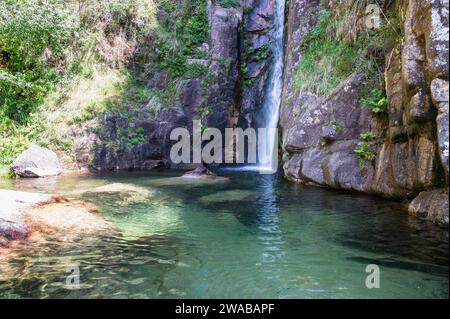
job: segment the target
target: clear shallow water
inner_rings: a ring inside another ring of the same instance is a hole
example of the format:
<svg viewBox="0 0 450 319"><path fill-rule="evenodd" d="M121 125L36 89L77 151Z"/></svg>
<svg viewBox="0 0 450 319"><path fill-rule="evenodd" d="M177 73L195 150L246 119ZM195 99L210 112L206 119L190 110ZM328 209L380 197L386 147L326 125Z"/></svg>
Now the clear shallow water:
<svg viewBox="0 0 450 319"><path fill-rule="evenodd" d="M13 277L0 282L0 298L30 297L37 298L384 298L448 298L448 231L411 218L399 209L398 205L378 198L304 187L286 182L279 176L262 176L255 173L230 173L230 181L212 182L181 179L173 173L160 172L149 174L112 175L92 177L69 177L41 180L0 181L0 187L29 191L51 192L93 201L99 206L101 214L114 225L115 231L82 238L73 243L63 243L51 238L46 244L27 247L6 261L0 262L0 272L12 269ZM152 198L143 203L118 204L110 199L101 197L87 198L82 192L112 182L128 183L147 188L153 193ZM368 290L365 286L365 269L368 264L378 264L381 269L381 289ZM65 290L66 267L74 262L80 265L81 290Z"/></svg>

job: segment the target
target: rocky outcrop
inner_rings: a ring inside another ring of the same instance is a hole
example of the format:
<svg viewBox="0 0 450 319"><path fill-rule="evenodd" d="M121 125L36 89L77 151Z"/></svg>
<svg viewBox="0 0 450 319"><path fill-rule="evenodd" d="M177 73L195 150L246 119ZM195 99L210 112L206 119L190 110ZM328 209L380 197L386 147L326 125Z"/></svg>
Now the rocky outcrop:
<svg viewBox="0 0 450 319"><path fill-rule="evenodd" d="M449 150L448 131L448 1L427 1L423 0L395 1L385 5L396 9L399 17L404 15L403 28L405 32L405 42L393 47L385 46L385 84L389 104L386 114L377 115L361 105L359 94L365 87L356 73L345 81L326 98L303 90L295 90L295 67L302 57L302 45L305 36L316 24L318 13L323 7L318 1L292 0L290 4L288 17L286 55L286 66L281 118L284 170L287 178L293 181L320 186L356 191L412 201L409 209L412 215L442 224L448 224L448 157ZM328 9L342 12L355 6L330 2ZM359 23L354 22L351 34L357 39ZM369 132L373 135L367 140L360 134Z"/></svg>
<svg viewBox="0 0 450 319"><path fill-rule="evenodd" d="M234 113L238 107L236 95L239 90L239 73L238 69L239 53L239 29L242 19L242 8L224 8L215 3L211 3L209 7L210 31L210 48L209 55L211 62L209 68L209 75L204 84L206 87L206 101L204 107L204 119L207 126L214 127L220 129L230 127Z"/></svg>
<svg viewBox="0 0 450 319"><path fill-rule="evenodd" d="M59 175L62 171L60 162L57 155L52 151L45 148L34 145L32 145L17 158L14 162L11 167L12 171L19 177L30 177L28 178L42 177Z"/></svg>
<svg viewBox="0 0 450 319"><path fill-rule="evenodd" d="M96 171L137 170L144 171L162 167L166 168L191 170L196 168L198 164L174 164L170 158L170 151L175 142L170 140L171 131L176 128L185 128L192 132L192 120L200 120L206 126L222 129L235 125L239 104L239 46L243 10L241 6L226 8L215 2L209 1L207 7L209 22L209 40L197 48L206 55L201 59L194 57L187 59L187 66L207 68L206 74L190 76L186 73L182 78L172 79L165 70L156 71L148 80L148 86L166 92L170 83L175 88L170 105L165 105L155 114L151 100L148 106L130 107L124 112L106 112L98 128L85 130L76 139L75 156L79 166L87 167Z"/></svg>
<svg viewBox="0 0 450 319"><path fill-rule="evenodd" d="M0 207L0 236L10 240L25 238L30 231L30 227L23 222L23 218L22 211L30 208L34 205L51 200L51 196L47 195L22 192L18 192L7 190L0 190L0 201L2 204Z"/></svg>
<svg viewBox="0 0 450 319"><path fill-rule="evenodd" d="M275 0L252 0L246 7L244 16L240 44L240 58L241 88L242 92L239 117L240 117L239 125L243 127L252 127L256 128L261 127L264 121L262 109L264 104L267 82L273 58L272 47L271 43L275 10Z"/></svg>
<svg viewBox="0 0 450 319"><path fill-rule="evenodd" d="M434 79L431 84L431 93L434 105L436 105L438 109L438 115L436 119L437 127L437 134L438 138L439 152L441 163L444 169L447 182L448 184L449 172L449 82L445 80L439 79Z"/></svg>
<svg viewBox="0 0 450 319"><path fill-rule="evenodd" d="M173 143L170 139L170 134L173 129L179 127L186 127L189 123L185 110L181 108L170 108L161 110L153 119L147 113L147 119L135 120L130 120L119 113L106 113L103 120L101 132L94 139L97 145L91 145L87 148L80 147L77 156L78 159L87 158L87 162L83 163L99 171L128 170L139 170L143 171L150 170L161 167L171 167L170 156L170 149ZM87 154L94 153L94 158L91 160Z"/></svg>
<svg viewBox="0 0 450 319"><path fill-rule="evenodd" d="M0 246L8 245L11 241L22 240L26 240L32 235L36 233L58 233L66 238L71 235L75 237L83 234L102 231L111 227L103 218L95 214L96 209L95 207L82 202L51 195L5 190L0 190L0 201L2 204L0 208Z"/></svg>
<svg viewBox="0 0 450 319"><path fill-rule="evenodd" d="M299 182L316 185L351 190L370 192L374 172L373 163L369 161L362 168L354 151L361 142L358 137L370 127L372 118L369 110L361 107L358 101L358 94L361 87L361 77L353 76L334 91L330 98L324 99L309 93L299 95L297 102L289 105L293 108L284 107L282 116L283 130L284 168L287 178Z"/></svg>
<svg viewBox="0 0 450 319"><path fill-rule="evenodd" d="M409 206L409 210L410 214L419 218L426 219L434 222L441 225L449 225L449 199L448 190L442 189L419 193L418 197L413 200Z"/></svg>

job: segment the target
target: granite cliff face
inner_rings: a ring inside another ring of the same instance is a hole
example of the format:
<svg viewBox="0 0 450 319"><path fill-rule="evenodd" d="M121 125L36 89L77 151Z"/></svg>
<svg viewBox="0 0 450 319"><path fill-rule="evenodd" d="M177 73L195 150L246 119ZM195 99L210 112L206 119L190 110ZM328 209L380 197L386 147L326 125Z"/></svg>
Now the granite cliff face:
<svg viewBox="0 0 450 319"><path fill-rule="evenodd" d="M448 86L448 1L417 0L385 2L383 10L389 10L399 17L404 37L399 43L370 48L376 54L382 57L385 89L388 104L385 112L375 113L362 105L361 94L368 89L362 74L354 73L338 85L330 94L324 95L295 88L295 76L297 64L302 60L304 37L316 27L321 9L333 12L357 12L348 17L350 28L338 30L342 41L353 42L364 29L365 11L358 11L358 1L345 1L339 4L332 1L325 7L318 1L291 0L289 5L286 47L286 66L281 118L284 172L289 180L312 185L370 193L403 200L413 200L409 208L411 214L443 224L448 224L448 103L449 99Z"/></svg>
<svg viewBox="0 0 450 319"><path fill-rule="evenodd" d="M207 40L199 45L198 50L204 53L203 58L190 57L187 61L188 66L201 66L208 71L199 75L187 76L177 82L170 105L152 116L151 106L132 110L130 117L119 113L105 113L100 132L82 131L77 139L75 154L79 165L100 171L111 170L149 170L160 167L190 169L196 165L174 165L170 159L170 150L174 142L170 141L170 132L177 127L185 127L192 131L192 120L201 120L204 126L222 129L239 125L245 127L258 125L260 110L264 96L266 81L272 55L269 47L274 11L274 0L247 0L236 2L236 6L225 6L219 1L208 1L205 7L209 23ZM163 91L169 91L170 75L164 69L152 73L147 81L149 86ZM140 131L140 137L143 142L135 146L123 142L117 132L134 131L137 127ZM165 17L160 17L161 23Z"/></svg>

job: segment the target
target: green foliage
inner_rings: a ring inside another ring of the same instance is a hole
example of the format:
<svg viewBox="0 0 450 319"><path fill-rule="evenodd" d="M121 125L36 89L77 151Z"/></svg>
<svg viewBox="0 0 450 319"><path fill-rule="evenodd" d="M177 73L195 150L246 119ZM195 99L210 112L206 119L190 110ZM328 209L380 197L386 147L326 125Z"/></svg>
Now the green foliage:
<svg viewBox="0 0 450 319"><path fill-rule="evenodd" d="M206 7L205 9L202 5L201 8L197 14L196 14L188 20L183 35L183 39L185 47L185 51L189 54L193 53L194 48L199 45L205 41L208 35L209 31L209 23L206 11Z"/></svg>
<svg viewBox="0 0 450 319"><path fill-rule="evenodd" d="M368 132L366 133L362 133L360 136L360 138L364 141L369 142L373 141L378 137L372 132Z"/></svg>
<svg viewBox="0 0 450 319"><path fill-rule="evenodd" d="M271 51L269 45L265 45L260 48L259 48L253 58L255 61L259 62L265 60L270 57Z"/></svg>
<svg viewBox="0 0 450 319"><path fill-rule="evenodd" d="M367 94L367 96L361 98L361 102L363 106L370 108L374 113L378 114L387 112L388 108L388 100L385 91L384 91L380 89L374 89Z"/></svg>
<svg viewBox="0 0 450 319"><path fill-rule="evenodd" d="M358 162L360 169L364 169L366 161L371 161L375 159L375 155L370 149L370 147L368 143L363 143L359 145L358 146L354 151L358 158Z"/></svg>
<svg viewBox="0 0 450 319"><path fill-rule="evenodd" d="M192 63L187 65L185 74L184 74L186 78L195 78L207 74L208 70L209 69L205 66L201 64L196 63Z"/></svg>
<svg viewBox="0 0 450 319"><path fill-rule="evenodd" d="M39 135L43 129L42 123L36 118L32 116L26 125L20 125L12 120L4 119L2 123L0 123L0 165L9 165L16 159L18 155L24 151L33 143L37 140Z"/></svg>
<svg viewBox="0 0 450 319"><path fill-rule="evenodd" d="M243 62L245 63L242 63L241 68L240 66L241 73L245 75L246 74L249 72L249 68L247 64L248 63Z"/></svg>
<svg viewBox="0 0 450 319"><path fill-rule="evenodd" d="M248 79L244 79L243 82L244 86L249 87L253 86L256 83L257 79L255 78L246 78Z"/></svg>
<svg viewBox="0 0 450 319"><path fill-rule="evenodd" d="M301 89L324 95L329 94L337 85L354 71L353 61L358 52L356 48L334 38L333 21L330 11L322 11L319 17L317 25L311 31L307 36L302 46L303 56L297 67L295 85L297 90Z"/></svg>
<svg viewBox="0 0 450 319"><path fill-rule="evenodd" d="M147 140L144 133L145 132L143 128L141 127L139 127L134 129L129 129L128 128L127 133L130 139L130 143L132 146L136 146L145 143Z"/></svg>
<svg viewBox="0 0 450 319"><path fill-rule="evenodd" d="M381 50L390 43L390 45L400 42L402 37L399 33L401 28L398 20L391 18L382 29L361 32L353 44L338 38L338 27L342 19L346 19L345 15L340 17L333 14L327 10L323 10L319 16L317 25L308 33L302 45L302 58L297 66L295 81L295 89L304 90L327 96L341 83L352 74L363 74L366 87L375 88L373 94L378 94L378 96L373 95L365 98L371 92L364 92L361 98L366 102L375 102L375 97L380 97L376 102L380 102L378 106L366 103L377 112L383 112L387 99L383 101L380 95L384 94L383 60L372 51Z"/></svg>
<svg viewBox="0 0 450 319"><path fill-rule="evenodd" d="M156 45L159 51L159 65L161 68L169 71L173 78L179 78L184 76L188 73L192 73L187 75L191 77L193 72L203 74L203 70L197 66L192 67L187 64L187 59L191 57L201 59L206 57L207 52L198 49L199 46L206 41L209 33L209 22L207 14L206 0L197 0L189 1L179 5L173 5L172 0L162 0L162 5L161 9L166 12L171 19L166 21L156 35Z"/></svg>
<svg viewBox="0 0 450 319"><path fill-rule="evenodd" d="M64 48L67 44L74 30L74 22L68 10L64 8L62 1L55 1L47 5L43 5L39 2L34 0L22 1L12 1L0 0L0 53L3 57L3 66L0 64L0 122L8 118L23 124L27 121L29 113L35 110L55 84L59 73L54 63L62 58Z"/></svg>
<svg viewBox="0 0 450 319"><path fill-rule="evenodd" d="M240 1L238 0L218 0L218 2L222 7L227 8L238 7L240 3Z"/></svg>
<svg viewBox="0 0 450 319"><path fill-rule="evenodd" d="M125 42L144 35L154 24L155 9L153 0L100 0L87 2L75 0L49 0L44 2L39 0L0 0L0 121L12 120L24 125L29 119L29 114L38 110L47 97L48 93L53 91L57 85L78 75L91 76L93 64L100 62L119 64L126 58L127 46L119 43L105 47L105 43L110 43L110 39L120 35Z"/></svg>

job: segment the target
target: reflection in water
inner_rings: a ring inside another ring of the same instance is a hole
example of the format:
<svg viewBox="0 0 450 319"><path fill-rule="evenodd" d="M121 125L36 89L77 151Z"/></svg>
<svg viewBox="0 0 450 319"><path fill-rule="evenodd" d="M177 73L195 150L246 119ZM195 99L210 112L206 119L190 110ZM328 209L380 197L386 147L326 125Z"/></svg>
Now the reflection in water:
<svg viewBox="0 0 450 319"><path fill-rule="evenodd" d="M272 175L262 175L260 184L258 186L258 191L259 195L257 203L259 207L257 214L259 231L258 236L259 243L261 246L261 263L257 266L261 266L265 274L266 279L271 280L275 280L279 279L281 272L281 265L285 259L286 254L283 249L284 242L282 233L279 224L279 210L277 205L276 194L274 185L275 181L275 177Z"/></svg>
<svg viewBox="0 0 450 319"><path fill-rule="evenodd" d="M31 243L0 255L0 297L7 298L27 297L42 298L278 298L448 298L448 230L413 219L399 209L398 204L372 197L305 187L288 183L282 177L243 172L227 173L230 181L203 182L178 178L179 174L164 171L146 174L131 173L106 175L93 177L64 177L45 182L17 180L2 186L27 191L39 190L48 193L69 195L91 201L97 205L103 217L115 227L108 233L97 234L64 242L57 238L46 238L45 242ZM90 197L82 192L110 183L124 183L148 189L151 198L116 205L114 200L99 196ZM365 267L370 263L378 264L382 270L381 289L369 290L365 287ZM80 264L82 290L70 291L65 289L66 267L73 263Z"/></svg>

